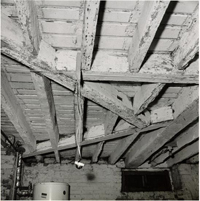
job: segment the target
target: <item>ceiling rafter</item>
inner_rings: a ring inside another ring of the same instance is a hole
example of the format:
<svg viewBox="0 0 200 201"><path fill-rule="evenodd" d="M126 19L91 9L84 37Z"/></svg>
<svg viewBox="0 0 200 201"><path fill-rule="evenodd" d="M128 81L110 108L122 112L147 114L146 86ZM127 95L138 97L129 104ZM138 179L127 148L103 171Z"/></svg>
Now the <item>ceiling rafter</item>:
<svg viewBox="0 0 200 201"><path fill-rule="evenodd" d="M107 110L104 122L104 125L105 135L107 135L111 133L112 133L113 130L115 126L116 122L118 118L118 115L117 115L109 110Z"/></svg>
<svg viewBox="0 0 200 201"><path fill-rule="evenodd" d="M35 55L37 55L37 54L39 51L40 42L42 38L39 29L39 24L37 16L37 8L34 0L29 1L23 0L14 0L16 7L18 18L18 22L19 22L23 32L25 39L25 45L27 49Z"/></svg>
<svg viewBox="0 0 200 201"><path fill-rule="evenodd" d="M92 159L92 163L97 163L101 153L102 152L105 141L103 141L99 142L96 146L95 151L93 154Z"/></svg>
<svg viewBox="0 0 200 201"><path fill-rule="evenodd" d="M77 53L76 62L76 71L77 81L75 97L74 107L75 116L76 128L76 141L77 147L75 161L79 161L81 158L81 147L80 145L83 139L83 134L84 130L83 126L84 122L84 104L85 100L83 96L82 98L81 92L82 82L81 63L81 60L82 56L83 56L81 52L79 52Z"/></svg>
<svg viewBox="0 0 200 201"><path fill-rule="evenodd" d="M137 87L137 91L134 97L133 107L134 109L135 114L139 114L145 110L151 102L153 102L158 95L160 91L164 88L165 84L159 83L157 84L144 84L139 87Z"/></svg>
<svg viewBox="0 0 200 201"><path fill-rule="evenodd" d="M199 153L199 140L196 141L191 144L190 144L180 151L179 152L175 154L173 158L169 158L166 162L167 166L170 167L187 159L190 158L195 155Z"/></svg>
<svg viewBox="0 0 200 201"><path fill-rule="evenodd" d="M30 152L35 150L36 148L36 140L31 130L29 123L28 123L24 114L15 96L9 83L5 72L2 69L1 74L1 84L2 82L1 89L1 100L2 106L7 115L22 139L28 146L27 147Z"/></svg>
<svg viewBox="0 0 200 201"><path fill-rule="evenodd" d="M130 70L132 72L138 72L140 69L142 63L148 51L153 40L157 30L164 15L168 6L170 1L149 1L144 4L135 32L134 30L134 32L132 42L129 49L129 53L128 57Z"/></svg>
<svg viewBox="0 0 200 201"><path fill-rule="evenodd" d="M195 141L199 138L199 123L198 123L190 127L182 132L178 137L174 139L175 140L164 147L169 147L169 150L166 152L162 153L163 151L163 149L161 150L161 154L157 157L151 162L152 166L156 166L161 163L165 161L168 157L172 156L177 152L187 145ZM170 144L175 144L175 146L173 147L170 146Z"/></svg>
<svg viewBox="0 0 200 201"><path fill-rule="evenodd" d="M104 141L108 141L117 139L131 135L136 132L137 132L141 129L137 128L132 128L130 129L129 129L118 131L108 135L101 137L89 140L85 140L81 142L81 146L85 146L97 143ZM22 156L25 158L37 155L49 153L54 151L48 142L47 146L45 142L44 145L40 145L44 143L41 143L37 145L41 148L39 148L34 152L30 153L26 153ZM59 151L64 150L75 148L77 147L76 143L69 144L67 139L66 138L66 143L64 142L65 140L60 140L60 142L58 144L58 149ZM157 129L160 128L166 127L169 123L163 122L165 123L160 123L153 125L151 125L145 128L143 128L141 132L144 132Z"/></svg>
<svg viewBox="0 0 200 201"><path fill-rule="evenodd" d="M56 111L55 107L53 94L52 91L51 82L48 78L38 75L34 73L31 73L32 80L34 84L41 107L43 114L46 126L46 131L48 132L52 147L54 150L55 155L57 163L58 162L60 162L60 157L57 149L59 138L59 131L57 122Z"/></svg>
<svg viewBox="0 0 200 201"><path fill-rule="evenodd" d="M184 32L179 41L177 46L172 55L173 59L174 66L178 68L179 70L183 70L189 66L191 60L194 59L194 58L199 51L199 6L197 6L197 7L191 18L191 22L189 26L186 31L187 32Z"/></svg>
<svg viewBox="0 0 200 201"><path fill-rule="evenodd" d="M86 0L85 2L84 15L83 26L82 45L81 49L83 57L82 58L82 69L85 70L90 70L92 62L93 57L94 43L95 40L97 23L99 10L100 4L100 0Z"/></svg>
<svg viewBox="0 0 200 201"><path fill-rule="evenodd" d="M198 101L199 101L198 97L193 99L193 101L189 102L185 101L185 105L185 106L182 111L181 109L179 112L174 121L167 127L163 130L162 129L155 134L151 136L145 135L138 141L136 146L134 146L131 148L129 153L126 158L125 162L127 167L131 167L135 168L139 166L147 160L153 153L159 149L172 138L179 132L188 125L198 118ZM190 99L190 97L185 97L185 99ZM184 103L178 103L180 104L184 104Z"/></svg>
<svg viewBox="0 0 200 201"><path fill-rule="evenodd" d="M133 110L131 101L127 100L128 98L123 94L118 92L114 87L109 84L102 83L86 82L85 82L83 86L82 95L87 98L101 105L114 113L118 115L126 121L140 128L146 127L146 123L140 119L136 116L135 115Z"/></svg>
<svg viewBox="0 0 200 201"><path fill-rule="evenodd" d="M23 32L18 24L8 17L3 13L2 12L1 18L2 26L2 30L1 35L2 45L1 52L5 55L16 60L21 63L33 70L37 72L42 72L43 75L73 91L74 89L75 81L65 75L62 75L58 73L55 73L55 71L54 67L49 65L48 58L44 53L53 52L52 47L51 47L42 40L40 44L40 50L38 56L38 57L33 55L32 53L28 52L24 46L25 41L23 37Z"/></svg>

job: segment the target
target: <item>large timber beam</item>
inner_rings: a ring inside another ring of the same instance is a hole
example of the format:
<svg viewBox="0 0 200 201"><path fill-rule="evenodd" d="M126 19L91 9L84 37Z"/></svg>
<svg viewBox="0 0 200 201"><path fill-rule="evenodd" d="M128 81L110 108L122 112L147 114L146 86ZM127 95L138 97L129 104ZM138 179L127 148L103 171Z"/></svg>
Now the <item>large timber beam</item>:
<svg viewBox="0 0 200 201"><path fill-rule="evenodd" d="M56 115L56 111L54 101L51 84L51 81L45 77L39 75L34 73L31 73L32 80L34 84L40 103L43 114L45 121L46 127L46 131L48 132L52 147L55 151L54 152L56 157L56 161L60 163L60 159L59 154L57 148L58 143L59 139L59 132Z"/></svg>
<svg viewBox="0 0 200 201"><path fill-rule="evenodd" d="M133 107L134 109L135 114L138 114L144 111L148 106L151 102L153 102L165 85L166 84L157 83L159 84L144 84L140 87L137 87L137 91L134 97Z"/></svg>
<svg viewBox="0 0 200 201"><path fill-rule="evenodd" d="M123 131L118 131L108 135L101 137L89 140L85 140L81 142L81 146L85 146L98 143L100 142L113 140L128 136L141 130L138 128L130 128L132 129L121 130ZM42 143L38 144L37 150L35 152L28 154L30 153L26 153L22 156L25 158L37 155L49 153L54 151L50 145L50 142L44 142L46 143ZM58 144L58 149L59 151L64 150L75 148L77 147L76 143L69 143L67 138L63 140L60 140ZM166 127L169 123L161 123L153 125L152 125L142 129L141 132L145 132L157 129ZM40 145L43 144L45 145Z"/></svg>
<svg viewBox="0 0 200 201"><path fill-rule="evenodd" d="M95 152L93 154L92 159L92 163L97 163L101 153L103 149L103 144L104 146L105 141L101 141L103 142L99 142L96 146Z"/></svg>
<svg viewBox="0 0 200 201"><path fill-rule="evenodd" d="M113 87L109 84L101 83L88 82L84 82L82 93L83 96L97 103L118 115L126 121L140 128L146 127L146 123L144 122L136 116L135 115L132 107L132 103L128 100L127 96L120 93Z"/></svg>
<svg viewBox="0 0 200 201"><path fill-rule="evenodd" d="M181 132L177 138L175 138L173 142L172 142L168 145L166 145L166 147L169 146L171 150L164 153L162 153L162 149L161 152L162 154L161 154L157 157L150 163L154 166L155 166L165 161L168 157L172 156L177 152L182 149L182 148L188 144L192 143L192 142L197 140L199 137L199 123L194 124L196 125L191 126L182 132ZM170 147L170 144L175 144L176 146L174 147Z"/></svg>
<svg viewBox="0 0 200 201"><path fill-rule="evenodd" d="M175 68L176 66L179 70L183 70L188 66L190 62L195 56L199 51L199 7L198 5L192 17L192 22L185 33L183 33L183 34L178 44L178 45L173 53L173 57Z"/></svg>
<svg viewBox="0 0 200 201"><path fill-rule="evenodd" d="M140 16L136 30L134 32L132 41L131 45L129 49L129 53L128 57L130 70L132 72L138 72L145 57L148 51L153 40L157 30L163 17L168 6L170 1L162 1L158 0L160 1L145 1L144 6Z"/></svg>
<svg viewBox="0 0 200 201"><path fill-rule="evenodd" d="M169 74L149 73L132 73L114 72L103 72L87 71L83 72L83 79L86 81L111 81L130 82L137 82L156 83L168 83L187 84L199 84L199 76L197 75L187 75L175 73L176 72ZM151 66L149 66L149 69L151 69Z"/></svg>
<svg viewBox="0 0 200 201"><path fill-rule="evenodd" d="M114 129L116 122L118 118L118 117L119 116L114 113L108 110L107 111L106 116L104 121L104 125L105 135L107 135L111 133L112 133L113 129Z"/></svg>
<svg viewBox="0 0 200 201"><path fill-rule="evenodd" d="M13 124L15 128L18 132L24 143L28 145L28 148L30 152L34 151L36 148L36 140L33 134L29 124L27 121L25 116L19 104L17 99L14 94L7 79L7 77L4 71L2 69L1 74L1 103L4 110L8 116L10 120Z"/></svg>
<svg viewBox="0 0 200 201"><path fill-rule="evenodd" d="M85 101L84 97L82 97L81 93L82 83L81 62L82 55L79 51L77 54L76 63L76 73L77 79L76 92L74 102L75 121L76 123L76 141L77 147L75 161L79 161L81 158L81 147L80 145L83 139L83 135L84 113L84 101Z"/></svg>
<svg viewBox="0 0 200 201"><path fill-rule="evenodd" d="M185 160L190 158L195 155L199 153L199 140L195 141L194 143L190 144L180 151L175 154L174 157L170 158L166 161L167 166L170 167Z"/></svg>
<svg viewBox="0 0 200 201"><path fill-rule="evenodd" d="M85 3L83 27L82 46L82 69L86 70L90 70L93 56L94 42L95 41L96 29L98 17L100 2L100 0L86 0Z"/></svg>
<svg viewBox="0 0 200 201"><path fill-rule="evenodd" d="M20 24L21 28L22 28L25 39L25 43L26 47L28 50L29 51L35 55L38 53L41 39L42 38L40 32L39 28L39 24L37 16L37 8L34 0L29 1L25 0L14 0L16 5L16 8L18 16L18 21Z"/></svg>
<svg viewBox="0 0 200 201"><path fill-rule="evenodd" d="M169 126L162 131L162 130L154 135L150 137L147 135L142 136L142 138L131 148L129 153L126 158L125 162L127 167L137 168L139 166L145 162L153 153L159 149L189 124L191 123L198 118L198 105L199 101L198 98L192 101L189 105L185 105L185 108L176 118Z"/></svg>
<svg viewBox="0 0 200 201"><path fill-rule="evenodd" d="M3 13L2 12L1 19L2 24L1 39L2 43L1 52L5 55L11 58L12 58L28 67L32 70L38 72L42 72L43 75L60 84L71 90L75 90L74 89L75 82L72 79L65 75L62 75L55 73L55 61L56 57L54 53L55 53L55 51L52 47L47 44L42 40L40 44L38 56L33 55L31 52L27 51L27 49L25 46L25 41L24 37L23 32L18 24Z"/></svg>

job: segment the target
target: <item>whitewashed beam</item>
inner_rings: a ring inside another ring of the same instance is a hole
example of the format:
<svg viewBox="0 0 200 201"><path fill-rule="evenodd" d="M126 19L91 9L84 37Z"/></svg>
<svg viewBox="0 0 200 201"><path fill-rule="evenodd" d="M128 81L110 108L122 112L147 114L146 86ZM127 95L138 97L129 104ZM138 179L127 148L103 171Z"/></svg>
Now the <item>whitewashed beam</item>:
<svg viewBox="0 0 200 201"><path fill-rule="evenodd" d="M198 140L193 143L187 146L183 149L174 155L174 157L168 159L166 162L168 166L169 167L170 167L187 159L199 153L199 142Z"/></svg>
<svg viewBox="0 0 200 201"><path fill-rule="evenodd" d="M175 119L179 114L180 116L180 113L184 111L185 107L189 106L191 102L192 102L199 97L199 86L197 85L193 85L195 86L187 86L183 87L179 93L179 95L177 99L175 101L172 106L172 108L174 112L173 115Z"/></svg>
<svg viewBox="0 0 200 201"><path fill-rule="evenodd" d="M181 149L186 145L192 143L192 142L197 140L199 136L199 125L198 123L188 128L187 129L180 133L178 137L174 139L174 141L166 145L166 147L169 147L173 150L169 151L162 154L161 154L157 157L151 162L152 166L155 166L165 161L168 157L173 156L173 154L180 150ZM171 145L169 144L174 144L177 146L172 147L169 146Z"/></svg>
<svg viewBox="0 0 200 201"><path fill-rule="evenodd" d="M104 121L104 125L105 135L107 135L111 133L112 133L113 130L115 125L118 118L118 117L119 116L114 113L108 110L106 114L105 120Z"/></svg>
<svg viewBox="0 0 200 201"><path fill-rule="evenodd" d="M194 156L193 156L185 161L187 162L185 163L194 164L199 163L199 154L198 154Z"/></svg>
<svg viewBox="0 0 200 201"><path fill-rule="evenodd" d="M83 96L97 103L118 115L126 121L140 128L142 128L146 126L146 125L142 120L135 116L134 112L132 108L132 103L129 101L128 103L127 97L121 93L121 94L113 87L110 84L100 83L84 82L82 93Z"/></svg>
<svg viewBox="0 0 200 201"><path fill-rule="evenodd" d="M46 131L48 132L51 143L53 149L55 149L54 153L55 153L57 163L58 162L60 162L60 159L59 154L57 150L57 147L59 139L59 131L57 122L56 111L55 107L53 94L52 92L51 81L45 77L43 77L37 74L33 73L31 73L32 80L34 84L40 103L44 118L46 126Z"/></svg>
<svg viewBox="0 0 200 201"><path fill-rule="evenodd" d="M4 110L8 116L10 120L19 134L20 138L21 137L25 144L27 144L29 151L32 152L36 149L36 140L33 134L29 124L27 121L25 116L19 104L17 99L14 94L7 79L5 72L1 71L1 103Z"/></svg>
<svg viewBox="0 0 200 201"><path fill-rule="evenodd" d="M85 140L81 142L81 146L85 146L98 143L98 142L114 140L117 139L131 135L136 132L140 131L140 129L138 128L129 128L131 129L126 129L124 130L115 132L111 134L93 139L89 140ZM44 154L48 153L53 152L50 142L47 142L47 145L44 145L40 146L41 142L39 145L38 143L37 150L33 153L26 153L22 156L25 158L37 155ZM59 151L64 150L75 148L77 147L76 143L70 143L69 144L68 139L64 139L68 142L65 143L63 143L63 140L60 140L58 144L58 149ZM152 125L148 127L144 128L143 128L141 132L144 132L157 129L166 127L170 123L157 123L159 124Z"/></svg>
<svg viewBox="0 0 200 201"><path fill-rule="evenodd" d="M144 4L143 9L140 16L136 30L134 32L132 41L131 45L129 49L129 53L128 57L130 70L132 72L138 72L145 57L148 51L153 40L157 30L163 17L168 6L170 1L146 1Z"/></svg>
<svg viewBox="0 0 200 201"><path fill-rule="evenodd" d="M38 57L34 55L28 51L27 50L25 46L25 42L23 34L23 32L18 24L3 13L2 12L1 19L2 30L1 33L1 43L2 41L1 53L2 53L7 56L12 58L28 67L32 70L38 72L40 72L45 76L49 78L62 85L71 90L74 90L74 86L75 82L72 79L65 75L57 73L55 73L55 66L51 66L48 58L46 54L50 55L49 54L49 52L54 52L55 50L43 41L40 44L40 48L39 52Z"/></svg>
<svg viewBox="0 0 200 201"><path fill-rule="evenodd" d="M92 163L97 163L100 155L103 149L103 144L104 146L105 141L101 141L103 142L99 142L96 146L95 152L93 154L92 159Z"/></svg>
<svg viewBox="0 0 200 201"><path fill-rule="evenodd" d="M101 72L90 71L86 72L83 72L83 79L86 81L111 81L130 82L138 82L157 83L164 83L191 84L198 84L199 82L199 76L197 75L187 75L175 73L176 72L169 74L149 73L133 73L113 72ZM150 68L148 69L151 69L151 65Z"/></svg>
<svg viewBox="0 0 200 201"><path fill-rule="evenodd" d="M83 26L82 45L81 49L82 53L82 69L86 70L90 70L93 57L94 42L95 40L96 33L96 29L98 17L100 2L100 0L87 0L85 1L84 16Z"/></svg>
<svg viewBox="0 0 200 201"><path fill-rule="evenodd" d="M199 7L198 5L197 8L192 17L192 24L191 22L186 32L184 32L178 44L178 45L173 53L173 60L174 66L178 68L180 70L187 68L190 62L195 56L199 51Z"/></svg>
<svg viewBox="0 0 200 201"><path fill-rule="evenodd" d="M76 61L76 75L77 79L76 92L75 96L74 105L76 128L76 142L78 147L77 148L76 154L75 161L79 161L81 158L81 147L80 145L83 139L83 132L84 114L84 96L83 98L81 94L82 82L82 77L81 68L82 64L81 61L83 56L82 53L78 52L77 54Z"/></svg>
<svg viewBox="0 0 200 201"><path fill-rule="evenodd" d="M127 167L129 167L136 168L142 164L155 152L159 149L189 124L191 123L198 118L198 106L199 102L198 98L192 102L188 105L185 106L185 110L166 128L162 131L162 130L154 135L150 137L148 135L144 135L139 141L132 146L129 153L126 158L125 162Z"/></svg>
<svg viewBox="0 0 200 201"><path fill-rule="evenodd" d="M25 43L26 47L28 50L29 51L35 55L38 53L41 39L42 38L40 32L39 28L39 24L37 16L37 7L34 0L29 1L25 0L14 0L16 7L18 17L18 21L20 24L21 28L22 28L25 39Z"/></svg>
<svg viewBox="0 0 200 201"><path fill-rule="evenodd" d="M165 121L173 120L173 111L171 107L172 106L167 106L169 107L163 107L156 109L152 110L150 115L151 123L156 123L160 122Z"/></svg>
<svg viewBox="0 0 200 201"><path fill-rule="evenodd" d="M138 114L144 111L148 106L151 102L153 102L165 85L166 84L157 83L159 84L144 84L140 87L137 88L137 91L134 97L133 107L134 109L135 114Z"/></svg>

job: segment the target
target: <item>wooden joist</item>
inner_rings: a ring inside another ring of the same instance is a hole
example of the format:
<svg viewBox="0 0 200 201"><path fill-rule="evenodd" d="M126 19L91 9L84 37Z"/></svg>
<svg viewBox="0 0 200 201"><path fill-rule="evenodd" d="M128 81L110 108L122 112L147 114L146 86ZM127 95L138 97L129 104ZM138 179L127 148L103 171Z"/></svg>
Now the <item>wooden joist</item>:
<svg viewBox="0 0 200 201"><path fill-rule="evenodd" d="M114 140L117 139L131 135L134 133L139 131L141 129L135 128L130 128L132 129L121 130L123 131L118 131L108 135L101 137L89 140L85 140L81 142L81 146L85 146L97 143L104 141ZM29 154L30 153L26 153L22 156L25 158L33 156L40 154L44 154L48 153L53 152L53 150L49 142L47 146L40 146L41 148L36 148L38 149L34 152ZM75 148L77 147L76 143L58 143L58 149L59 151L64 150ZM161 128L165 127L170 123L161 123L153 125L147 127L141 130L143 131L140 132L144 132ZM60 140L60 142L62 141L64 140ZM39 146L39 144L37 145ZM67 142L67 139L66 140Z"/></svg>
<svg viewBox="0 0 200 201"><path fill-rule="evenodd" d="M103 146L105 141L101 141L103 142L99 142L96 146L95 152L93 154L92 159L92 163L97 163L100 155L103 149Z"/></svg>
<svg viewBox="0 0 200 201"><path fill-rule="evenodd" d="M40 103L44 118L46 126L46 131L48 132L52 147L55 151L54 152L56 157L56 161L60 163L60 159L59 154L57 150L57 147L59 139L59 132L56 115L56 111L55 107L53 94L52 92L51 81L45 77L39 75L34 73L31 73L32 80L34 84Z"/></svg>
<svg viewBox="0 0 200 201"><path fill-rule="evenodd" d="M199 153L199 142L198 140L194 142L195 143L190 144L180 151L174 155L174 157L168 159L166 162L168 166L169 167L170 167L187 159L190 158L195 155Z"/></svg>
<svg viewBox="0 0 200 201"><path fill-rule="evenodd" d="M199 51L199 7L198 5L196 9L192 16L192 21L189 26L186 32L184 33L183 34L179 41L178 45L173 53L174 66L175 65L179 70L183 70L188 66L190 62L195 56Z"/></svg>
<svg viewBox="0 0 200 201"><path fill-rule="evenodd" d="M126 121L140 128L146 127L146 123L144 122L136 116L135 116L131 103L124 94L124 96L123 96L113 87L109 84L102 83L86 82L85 82L83 86L82 93L83 96L97 103L118 115Z"/></svg>
<svg viewBox="0 0 200 201"><path fill-rule="evenodd" d="M129 55L128 55L130 71L133 72L138 72L145 57L148 51L153 40L157 30L163 17L168 6L170 1L149 1L145 3L139 19L137 27L134 32L132 41L131 45L129 49Z"/></svg>
<svg viewBox="0 0 200 201"><path fill-rule="evenodd" d="M174 144L176 145L175 147L171 147L172 151L161 154L153 160L151 164L154 166L155 166L165 161L168 157L172 156L181 149L188 144L192 143L192 142L197 140L199 136L199 125L198 123L190 127L182 132L181 133L178 137L174 139L175 140L168 145L165 146L170 146L170 144Z"/></svg>
<svg viewBox="0 0 200 201"><path fill-rule="evenodd" d="M81 64L81 61L82 55L79 51L77 54L76 63L76 73L77 79L76 92L74 102L75 121L76 123L76 141L77 147L75 161L79 161L81 158L81 147L80 145L83 139L83 134L84 108L84 101L85 101L81 94L82 82Z"/></svg>
<svg viewBox="0 0 200 201"><path fill-rule="evenodd" d="M111 81L130 82L138 82L157 83L168 83L187 84L198 84L199 82L199 76L197 75L187 75L175 73L175 72L168 75L167 74L149 73L133 73L113 72L101 72L89 71L87 72L83 72L83 79L86 81Z"/></svg>
<svg viewBox="0 0 200 201"><path fill-rule="evenodd" d="M156 84L144 84L140 87L136 88L138 89L134 97L133 107L134 109L135 114L138 114L142 112L147 108L150 103L154 101L154 100L158 95L161 90L162 90L165 85L160 83Z"/></svg>
<svg viewBox="0 0 200 201"><path fill-rule="evenodd" d="M33 134L29 124L27 121L25 116L11 88L6 75L5 72L1 71L1 103L4 110L8 116L10 120L19 134L22 139L28 146L29 151L31 152L35 150L36 148L36 140Z"/></svg>
<svg viewBox="0 0 200 201"><path fill-rule="evenodd" d="M155 134L150 137L147 135L145 135L131 148L129 153L126 158L125 162L127 167L137 168L139 166L147 160L153 153L159 149L165 144L179 132L183 129L189 124L191 123L198 118L198 104L199 100L195 99L191 104L185 106L185 110L167 127L164 130L160 129L160 132L155 133Z"/></svg>
<svg viewBox="0 0 200 201"><path fill-rule="evenodd" d="M100 2L100 0L87 0L85 1L84 16L84 20L83 24L84 30L83 28L82 44L82 48L81 46L82 52L82 69L86 70L90 70L93 57L94 42L95 40L96 33L96 29L98 17Z"/></svg>
<svg viewBox="0 0 200 201"><path fill-rule="evenodd" d="M1 38L2 44L1 53L11 58L12 58L28 67L33 71L42 72L43 75L73 91L75 82L72 79L65 75L55 73L55 67L48 64L52 62L47 62L47 56L43 54L50 52L53 52L53 48L51 47L43 41L41 41L40 45L40 49L38 55L38 57L33 55L33 54L28 51L27 50L25 46L25 41L23 36L23 32L18 24L8 17L3 13L2 13L1 17L2 27Z"/></svg>
<svg viewBox="0 0 200 201"><path fill-rule="evenodd" d="M113 130L115 125L118 118L118 117L119 116L114 113L108 110L106 114L105 121L104 120L104 125L105 135L107 135L111 133L112 133Z"/></svg>
<svg viewBox="0 0 200 201"><path fill-rule="evenodd" d="M129 136L122 139L118 144L115 149L111 154L109 157L108 162L111 164L115 164L120 158L127 150L130 146L141 133L144 132L144 130L138 131L140 130L136 131L135 129L135 132L131 133L133 134ZM156 128L156 126L153 130L151 126L150 126L145 129L145 131L145 132L158 129L162 127L160 127Z"/></svg>
<svg viewBox="0 0 200 201"><path fill-rule="evenodd" d="M20 23L21 28L22 28L25 39L25 43L26 47L28 50L29 51L35 55L38 53L41 39L41 36L39 28L39 24L37 16L37 8L34 0L29 1L25 0L13 0L15 1L18 18L18 22Z"/></svg>

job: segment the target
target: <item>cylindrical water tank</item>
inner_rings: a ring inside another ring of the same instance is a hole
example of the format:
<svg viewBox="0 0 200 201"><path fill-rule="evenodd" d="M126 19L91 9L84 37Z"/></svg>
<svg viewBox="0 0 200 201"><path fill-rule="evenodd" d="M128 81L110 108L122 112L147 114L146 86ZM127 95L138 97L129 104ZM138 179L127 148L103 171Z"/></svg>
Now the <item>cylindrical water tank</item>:
<svg viewBox="0 0 200 201"><path fill-rule="evenodd" d="M44 182L46 183L38 183L34 185L33 192L33 200L69 200L70 198L70 194L69 189L70 191L70 186L66 183L48 182Z"/></svg>

